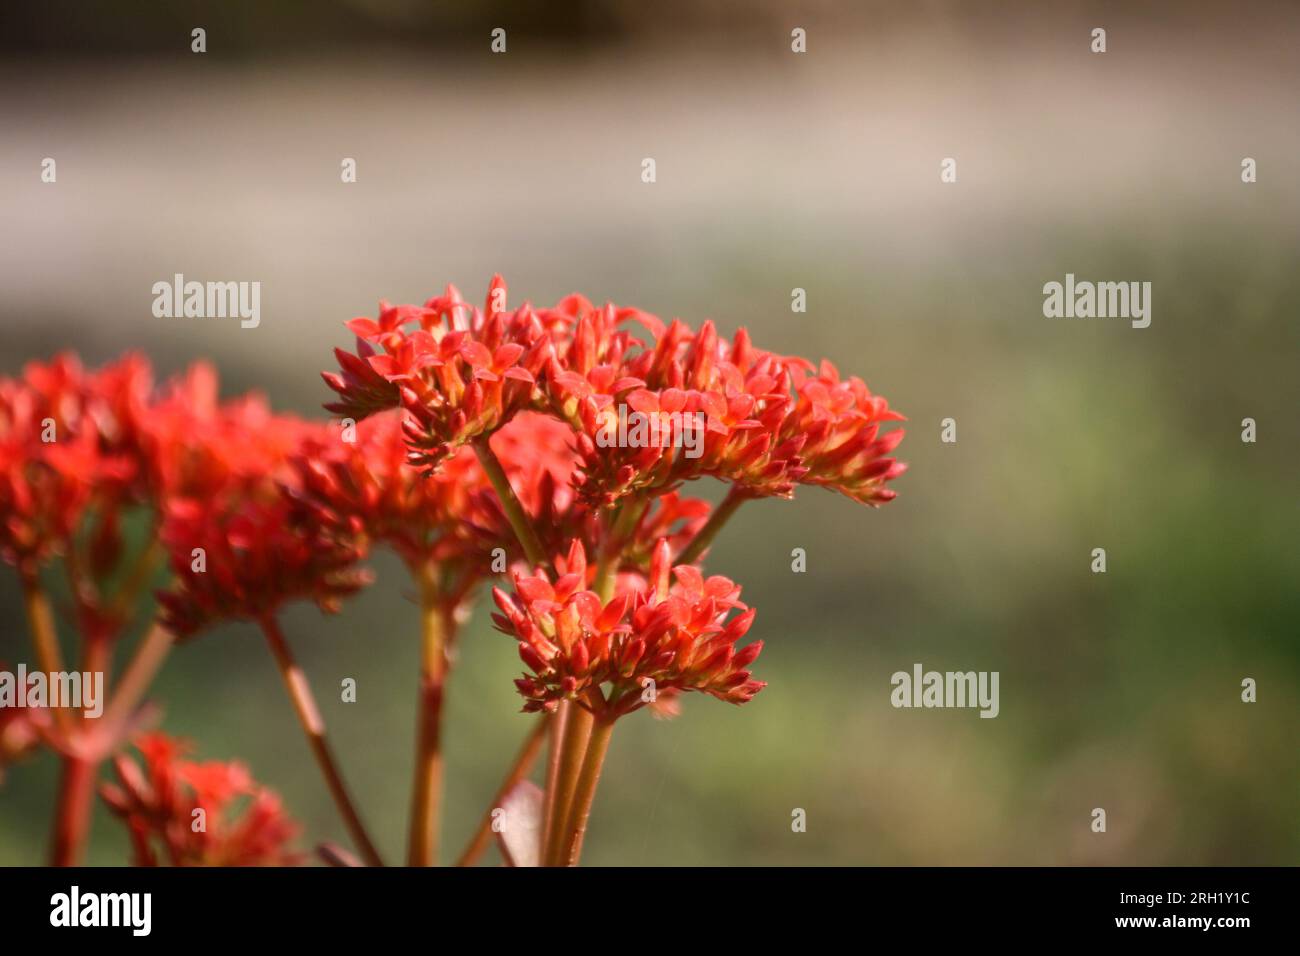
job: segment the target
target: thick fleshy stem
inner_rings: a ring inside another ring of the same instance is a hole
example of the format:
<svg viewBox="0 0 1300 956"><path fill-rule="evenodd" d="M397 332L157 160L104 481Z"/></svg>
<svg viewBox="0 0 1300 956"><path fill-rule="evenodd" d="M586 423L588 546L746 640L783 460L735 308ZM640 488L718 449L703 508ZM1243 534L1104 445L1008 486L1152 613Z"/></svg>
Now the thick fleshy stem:
<svg viewBox="0 0 1300 956"><path fill-rule="evenodd" d="M734 485L731 490L723 500L714 510L707 522L696 534L689 544L673 561L677 564L693 564L710 545L716 535L741 505L752 496L740 492Z"/></svg>
<svg viewBox="0 0 1300 956"><path fill-rule="evenodd" d="M87 728L87 718L83 717L66 738L58 792L51 855L54 866L77 866L89 836L94 803L95 784L101 757L93 748L93 735ZM83 673L107 675L110 658L110 634L100 626L85 631L81 667ZM64 711L71 717L72 711Z"/></svg>
<svg viewBox="0 0 1300 956"><path fill-rule="evenodd" d="M530 564L535 568L547 566L547 559L539 538L530 519L514 491L502 466L492 450L486 437L480 437L472 442L473 448L499 499L506 517Z"/></svg>
<svg viewBox="0 0 1300 956"><path fill-rule="evenodd" d="M443 765L441 746L441 719L447 669L447 646L451 638L452 614L438 588L435 568L429 563L419 573L421 608L421 671L418 714L417 747L408 849L408 866L436 866L438 853Z"/></svg>
<svg viewBox="0 0 1300 956"><path fill-rule="evenodd" d="M368 865L383 866L382 861L355 808L326 738L324 724L305 676L295 661L276 619L272 615L261 619L260 624L280 671L287 692L329 790L348 830L362 857Z"/></svg>
<svg viewBox="0 0 1300 956"><path fill-rule="evenodd" d="M89 833L98 761L83 755L63 756L56 803L55 820L51 846L51 865L60 867L75 866L79 864L83 847Z"/></svg>
<svg viewBox="0 0 1300 956"><path fill-rule="evenodd" d="M546 738L553 718L551 714L543 713L535 723L520 749L470 841L456 862L457 867L472 866L487 848L491 840L493 816L495 809L500 807L507 796L517 783L527 777Z"/></svg>
<svg viewBox="0 0 1300 956"><path fill-rule="evenodd" d="M559 842L560 848L557 855L558 865L576 866L579 860L588 820L613 729L614 719L610 717L596 718L592 727L566 824Z"/></svg>
<svg viewBox="0 0 1300 956"><path fill-rule="evenodd" d="M549 838L554 822L562 743L572 705L568 700L561 700L550 721L547 736L548 751L546 772L544 785L542 830L539 837L538 858L540 865L546 865L546 851L549 845Z"/></svg>
<svg viewBox="0 0 1300 956"><path fill-rule="evenodd" d="M560 744L558 774L555 784L555 798L548 830L543 841L542 864L548 866L563 866L563 836L572 805L594 721L593 714L576 702L569 700Z"/></svg>

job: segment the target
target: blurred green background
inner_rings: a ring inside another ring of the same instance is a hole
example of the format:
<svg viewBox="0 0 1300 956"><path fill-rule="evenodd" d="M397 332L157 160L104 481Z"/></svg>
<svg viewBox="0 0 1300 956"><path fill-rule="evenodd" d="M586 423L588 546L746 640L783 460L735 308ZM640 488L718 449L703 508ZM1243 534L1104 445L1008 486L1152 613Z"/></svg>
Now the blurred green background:
<svg viewBox="0 0 1300 956"><path fill-rule="evenodd" d="M284 5L119 8L51 4L47 14L9 9L0 80L0 194L7 226L0 248L1 371L69 347L95 363L140 348L166 373L204 356L218 364L227 394L262 389L282 409L312 413L328 396L318 377L350 316L373 313L377 298L420 302L450 280L477 301L496 270L510 281L512 299L548 303L571 291L751 333L763 348L835 360L910 416L898 500L875 512L819 490L744 507L706 562L744 585L766 647L755 671L771 685L743 709L692 695L673 722L638 714L618 726L584 854L594 864L1294 864L1300 861L1300 562L1297 484L1300 120L1297 9L1261 3L1248 18L1207 4L1038 6L769 4L666 8L589 4L558 20L515 5L471 5L455 16L419 4ZM383 557L376 585L333 618L299 607L285 619L365 814L390 859L403 856L418 658L415 609L400 565ZM204 758L239 758L281 795L314 841L345 840L257 633L232 625L176 650L153 690L168 731L195 739ZM464 632L449 699L445 856L458 852L528 727L511 684L521 665L482 607ZM48 755L11 769L0 789L0 865L42 861L57 769ZM173 275L262 282L262 325L152 317L150 286ZM1043 319L1041 287L1065 276L1153 283L1153 324ZM1002 713L891 708L889 675L917 662L936 670L999 670ZM0 660L30 660L14 575L0 577ZM89 861L123 863L125 834L100 811ZM189 27L207 23L208 54L189 54ZM490 27L511 30L507 55L488 53ZM789 53L790 28L809 29L809 54ZM1091 27L1107 27L1109 52L1088 53ZM38 181L44 156L58 159L58 185ZM358 679L358 702L337 701L342 677ZM358 183L338 182L342 157L358 160ZM957 158L958 183L939 183L939 161ZM1108 573L1089 573L1092 548L1107 548ZM1107 808L1108 833L1090 833L1091 808ZM1244 156L1259 161L1259 183L1240 183ZM807 289L808 313L790 313L793 287ZM1258 421L1258 443L1240 442L1242 418ZM1258 681L1258 703L1240 702L1242 678ZM957 444L939 442L944 417L957 419ZM791 573L792 548L807 549L807 573ZM645 156L657 159L658 182L639 181ZM807 810L807 833L791 833L792 809Z"/></svg>

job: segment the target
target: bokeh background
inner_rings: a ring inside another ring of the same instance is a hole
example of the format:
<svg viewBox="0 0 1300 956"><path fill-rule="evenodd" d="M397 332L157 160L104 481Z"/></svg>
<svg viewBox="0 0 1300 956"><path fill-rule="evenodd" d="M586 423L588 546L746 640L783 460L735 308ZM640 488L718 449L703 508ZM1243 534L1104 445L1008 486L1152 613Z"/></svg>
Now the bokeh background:
<svg viewBox="0 0 1300 956"><path fill-rule="evenodd" d="M204 356L218 364L227 394L260 389L281 409L314 412L328 396L318 377L350 316L372 314L378 298L420 302L451 280L476 300L499 270L516 299L550 302L571 291L752 333L762 347L836 360L910 416L898 500L875 512L818 490L746 506L716 544L707 565L744 583L766 648L757 671L771 686L744 709L693 696L671 723L640 715L619 725L595 809L585 859L596 864L1291 864L1300 863L1300 516L1297 512L1300 253L1300 9L1291 4L630 3L101 3L54 0L0 8L0 373L68 348L93 363L139 348L166 374ZM298 607L285 626L320 695L341 759L385 852L399 859L405 835L417 666L416 614L397 561L380 558L377 584L334 618ZM318 839L344 839L258 634L232 625L175 651L153 691L169 731L194 738L205 757L244 759ZM481 609L464 634L449 699L446 855L458 850L527 729L511 684L518 658ZM42 861L57 769L47 756L12 769L0 789L0 865ZM1043 319L1041 286L1070 272L1082 279L1152 281L1153 325ZM920 661L928 668L1001 672L1001 714L891 709L889 675ZM262 282L262 325L151 316L151 285L173 275ZM0 659L29 660L17 584L0 574ZM101 810L89 861L123 863L125 836ZM357 704L329 692L346 675L359 680ZM490 54L488 32L507 28L508 54ZM1092 548L1108 549L1108 574L1089 573ZM808 29L808 54L790 53L792 27ZM958 183L940 184L939 161L957 158ZM43 157L57 158L58 185L39 182ZM192 27L206 27L208 53L189 53ZM1091 808L1107 808L1108 833L1090 833ZM1088 52L1094 26L1108 30L1108 53ZM940 443L940 419L958 420L958 443ZM808 313L791 314L791 288L807 289ZM358 160L359 182L340 183L342 158ZM1240 442L1242 418L1257 419L1259 442ZM641 158L656 158L658 182L640 182ZM1258 703L1240 702L1242 678L1258 681ZM1259 182L1240 182L1245 156L1258 160ZM807 573L791 573L792 548L807 549ZM794 807L807 810L807 833L790 832Z"/></svg>

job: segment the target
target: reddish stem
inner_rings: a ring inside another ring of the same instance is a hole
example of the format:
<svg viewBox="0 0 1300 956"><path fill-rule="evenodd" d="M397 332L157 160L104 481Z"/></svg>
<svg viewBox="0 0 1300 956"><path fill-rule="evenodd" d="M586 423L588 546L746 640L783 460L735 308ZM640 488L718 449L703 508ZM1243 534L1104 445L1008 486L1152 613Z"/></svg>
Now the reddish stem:
<svg viewBox="0 0 1300 956"><path fill-rule="evenodd" d="M561 749L568 721L569 713L572 705L566 700L561 700L549 724L548 741L548 760L544 791L543 822L538 851L538 860L541 865L546 865L546 851L549 845L549 835L553 827L559 774Z"/></svg>
<svg viewBox="0 0 1300 956"><path fill-rule="evenodd" d="M576 866L579 860L587 823L612 733L614 722L613 718L600 718L594 722L577 782L568 819L562 831L557 857L558 865Z"/></svg>
<svg viewBox="0 0 1300 956"><path fill-rule="evenodd" d="M419 574L421 593L421 669L416 760L408 848L408 866L430 866L437 864L443 767L441 747L441 719L447 669L447 645L451 637L451 611L444 607L432 566L426 566Z"/></svg>
<svg viewBox="0 0 1300 956"><path fill-rule="evenodd" d="M51 865L61 867L78 865L89 831L98 761L82 756L63 756L51 849Z"/></svg>
<svg viewBox="0 0 1300 956"><path fill-rule="evenodd" d="M570 702L561 743L558 772L555 789L555 800L549 829L543 840L543 854L541 858L543 865L552 866L564 865L562 840L565 826L570 814L572 805L594 721L593 715L576 702Z"/></svg>
<svg viewBox="0 0 1300 956"><path fill-rule="evenodd" d="M346 827L365 861L372 866L383 866L382 861L369 836L353 803L325 735L324 724L305 676L295 661L275 618L269 616L261 620L261 626L280 671L286 689L315 758Z"/></svg>

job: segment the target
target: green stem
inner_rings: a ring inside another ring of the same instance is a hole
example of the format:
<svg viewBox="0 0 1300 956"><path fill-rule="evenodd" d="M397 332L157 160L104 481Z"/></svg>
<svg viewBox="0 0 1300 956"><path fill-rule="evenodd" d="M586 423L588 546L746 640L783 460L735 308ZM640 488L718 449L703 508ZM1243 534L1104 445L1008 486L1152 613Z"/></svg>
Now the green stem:
<svg viewBox="0 0 1300 956"><path fill-rule="evenodd" d="M476 454L497 494L507 518L530 564L536 567L545 566L547 562L543 548L529 517L512 488L504 469L492 450L486 437L481 437L471 442Z"/></svg>
<svg viewBox="0 0 1300 956"><path fill-rule="evenodd" d="M612 599L621 555L627 540L650 504L650 500L646 498L620 505L608 526L605 539L601 544L593 588L604 603Z"/></svg>
<svg viewBox="0 0 1300 956"><path fill-rule="evenodd" d="M451 637L451 613L444 605L444 598L439 591L434 570L430 563L418 573L421 597L421 675L418 711L417 748L408 849L408 866L431 866L437 863L443 767L441 744L441 719L447 668L447 645Z"/></svg>
<svg viewBox="0 0 1300 956"><path fill-rule="evenodd" d="M595 721L590 733L585 756L575 789L568 820L562 831L556 865L576 866L579 860L588 820L611 737L614 723L613 719L602 718Z"/></svg>
<svg viewBox="0 0 1300 956"><path fill-rule="evenodd" d="M717 534L735 512L750 497L733 486L731 490L713 512L709 519L688 545L675 560L676 564L693 564L710 545Z"/></svg>
<svg viewBox="0 0 1300 956"><path fill-rule="evenodd" d="M575 701L566 701L567 711L559 754L559 762L555 790L555 798L548 831L543 840L542 864L548 866L562 866L563 836L572 805L594 721L593 715Z"/></svg>

